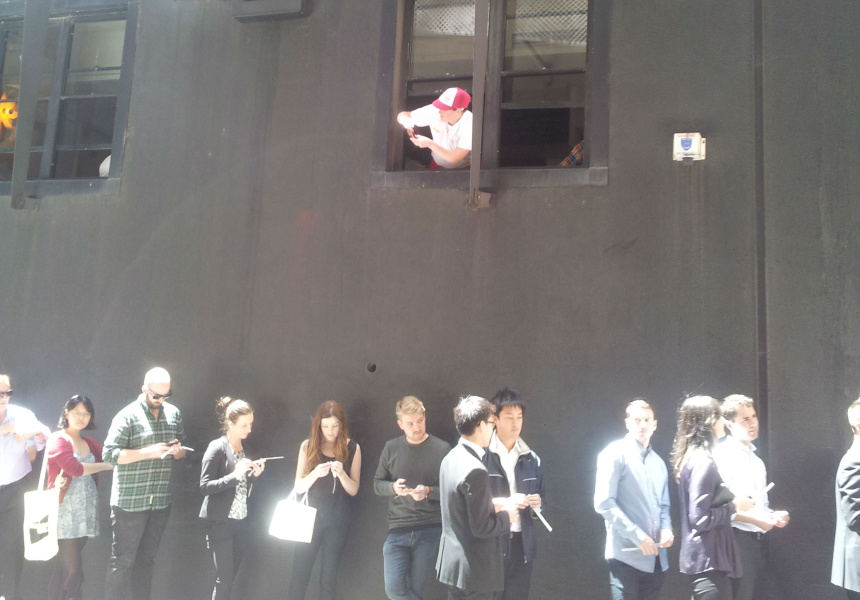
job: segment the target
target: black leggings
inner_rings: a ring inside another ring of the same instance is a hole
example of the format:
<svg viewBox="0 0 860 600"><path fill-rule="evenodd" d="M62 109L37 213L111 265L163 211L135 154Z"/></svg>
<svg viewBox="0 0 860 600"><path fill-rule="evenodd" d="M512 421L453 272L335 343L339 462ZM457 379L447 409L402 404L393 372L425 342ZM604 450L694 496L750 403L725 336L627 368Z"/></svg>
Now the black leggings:
<svg viewBox="0 0 860 600"><path fill-rule="evenodd" d="M87 537L69 539L58 539L58 559L55 563L49 585L48 596L49 600L82 600L82 587L83 577L81 552L88 539Z"/></svg>

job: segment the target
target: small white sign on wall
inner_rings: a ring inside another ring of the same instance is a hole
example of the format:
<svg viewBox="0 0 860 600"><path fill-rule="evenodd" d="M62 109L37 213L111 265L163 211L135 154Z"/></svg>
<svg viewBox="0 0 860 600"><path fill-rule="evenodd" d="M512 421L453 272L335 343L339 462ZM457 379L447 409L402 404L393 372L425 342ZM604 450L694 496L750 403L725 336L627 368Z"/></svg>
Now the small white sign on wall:
<svg viewBox="0 0 860 600"><path fill-rule="evenodd" d="M701 133L674 133L673 158L676 161L683 161L688 162L692 160L704 160L706 157L706 139L702 137Z"/></svg>

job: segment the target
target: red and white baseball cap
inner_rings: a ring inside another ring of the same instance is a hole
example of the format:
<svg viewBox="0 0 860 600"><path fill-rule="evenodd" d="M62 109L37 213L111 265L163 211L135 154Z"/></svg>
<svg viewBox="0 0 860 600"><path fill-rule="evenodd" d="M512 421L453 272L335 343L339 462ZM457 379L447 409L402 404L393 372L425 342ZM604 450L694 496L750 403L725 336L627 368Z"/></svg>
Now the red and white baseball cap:
<svg viewBox="0 0 860 600"><path fill-rule="evenodd" d="M467 108L471 100L470 95L465 91L457 87L452 87L444 91L437 100L433 101L433 106L441 110L462 109Z"/></svg>

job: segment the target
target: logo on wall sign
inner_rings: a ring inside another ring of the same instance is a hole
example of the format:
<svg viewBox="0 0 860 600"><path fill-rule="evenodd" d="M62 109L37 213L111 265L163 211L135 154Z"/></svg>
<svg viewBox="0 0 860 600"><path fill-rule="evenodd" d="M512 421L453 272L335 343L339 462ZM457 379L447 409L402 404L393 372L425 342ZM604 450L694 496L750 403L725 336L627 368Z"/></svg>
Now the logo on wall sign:
<svg viewBox="0 0 860 600"><path fill-rule="evenodd" d="M686 152L690 150L691 149L693 140L692 137L683 137L680 141L682 149Z"/></svg>

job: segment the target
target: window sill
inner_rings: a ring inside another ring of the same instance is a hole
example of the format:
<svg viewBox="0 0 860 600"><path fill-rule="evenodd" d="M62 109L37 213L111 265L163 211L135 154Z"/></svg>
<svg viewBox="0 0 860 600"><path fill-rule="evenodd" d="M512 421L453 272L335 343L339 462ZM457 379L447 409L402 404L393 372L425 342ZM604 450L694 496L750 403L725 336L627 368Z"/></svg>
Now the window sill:
<svg viewBox="0 0 860 600"><path fill-rule="evenodd" d="M29 197L38 198L65 195L97 195L118 194L120 190L120 178L108 178L106 179L82 179L60 180L28 180L25 185L25 195ZM0 196L11 196L11 181L1 181L0 186Z"/></svg>
<svg viewBox="0 0 860 600"><path fill-rule="evenodd" d="M608 182L608 167L573 167L571 168L518 168L491 170L482 170L480 176L480 189L533 188L555 188L593 186L606 186ZM440 189L469 189L469 170L445 171L431 171L405 171L393 172L375 171L371 172L371 189L413 189L417 188Z"/></svg>

